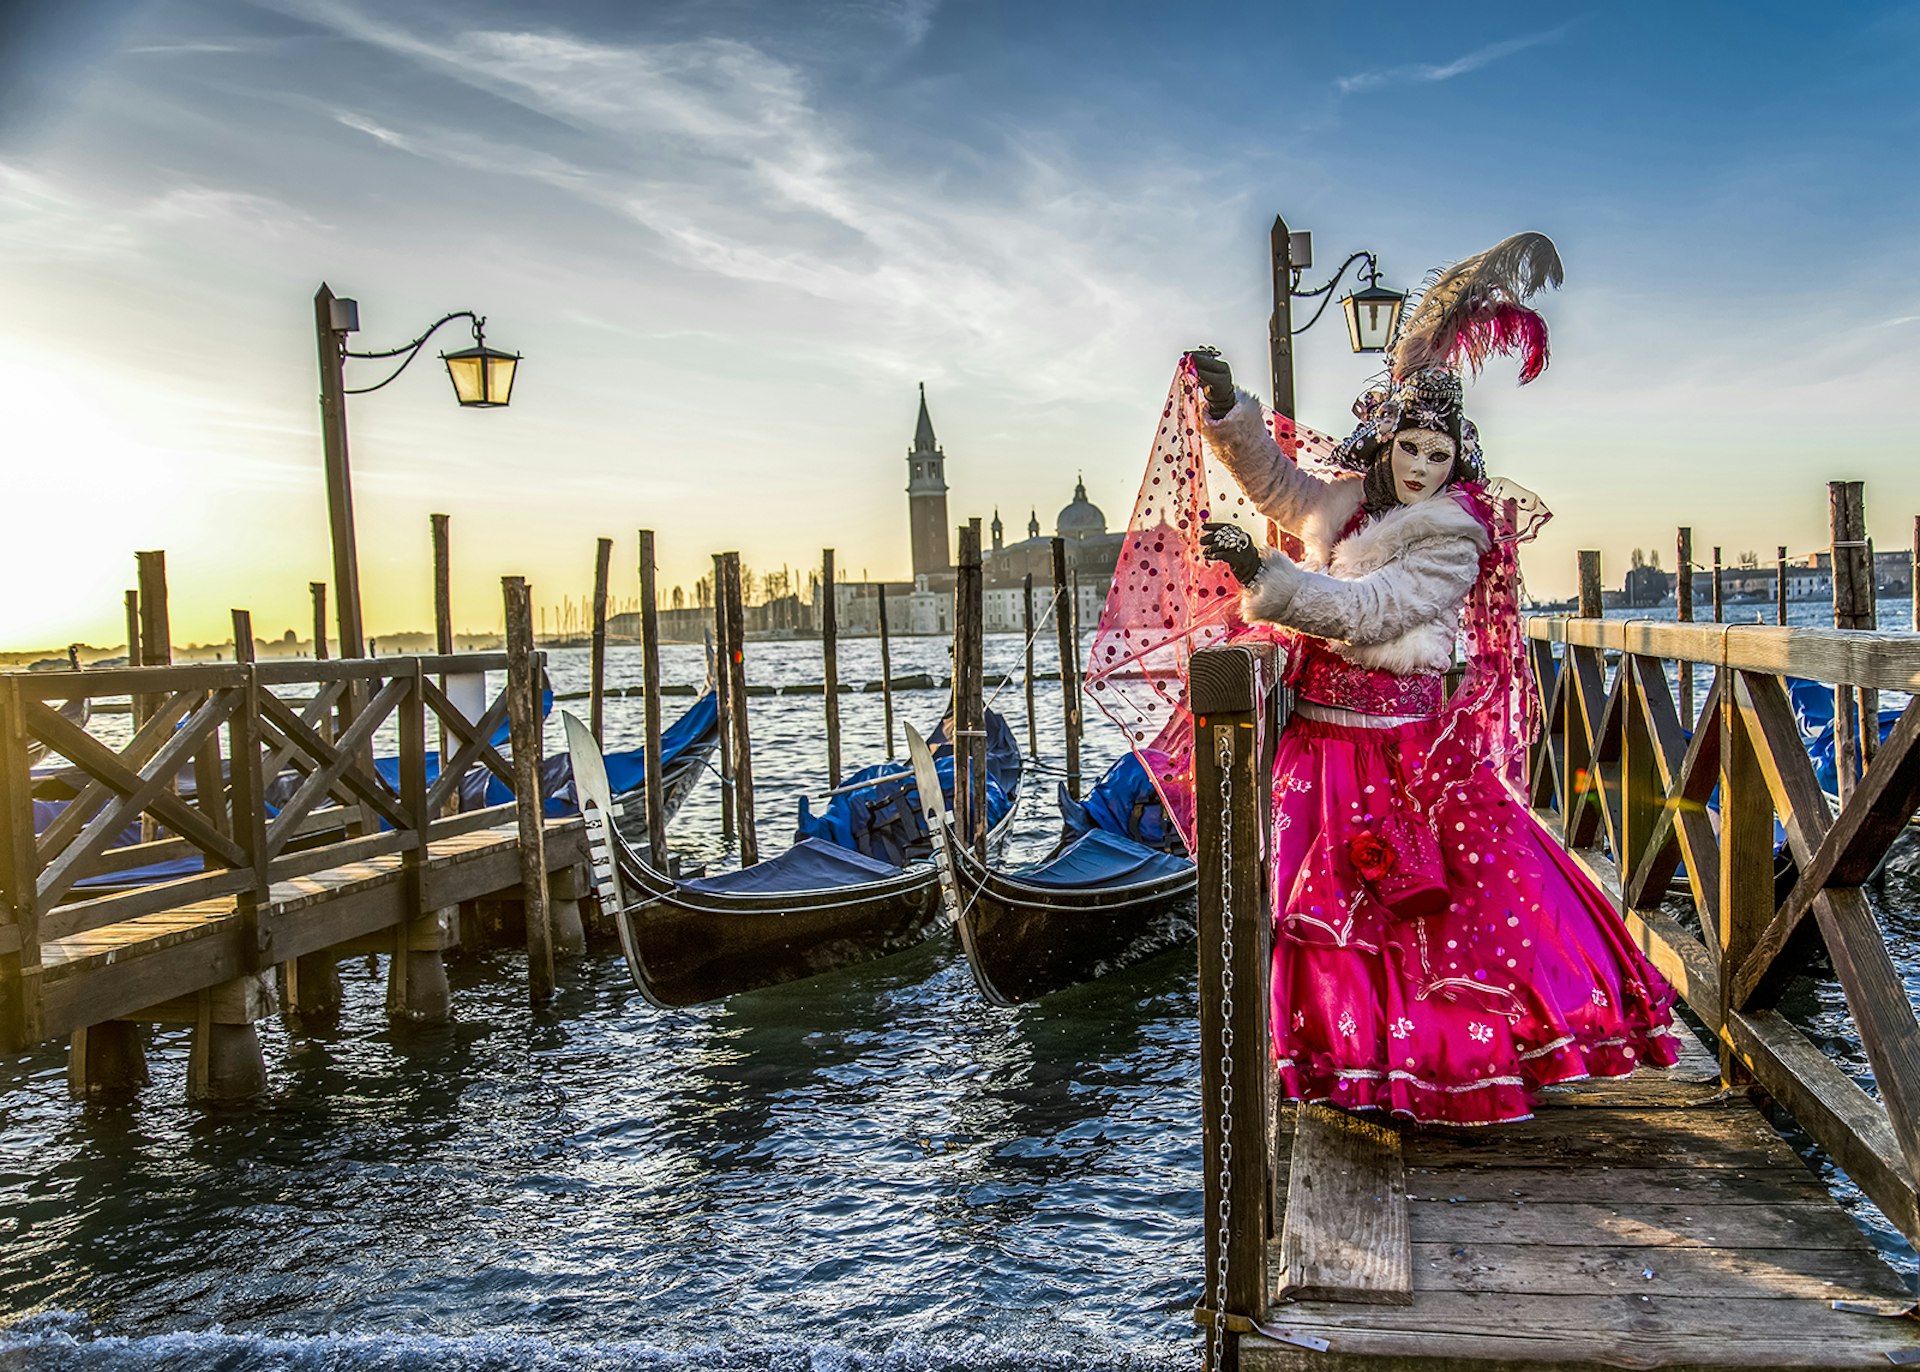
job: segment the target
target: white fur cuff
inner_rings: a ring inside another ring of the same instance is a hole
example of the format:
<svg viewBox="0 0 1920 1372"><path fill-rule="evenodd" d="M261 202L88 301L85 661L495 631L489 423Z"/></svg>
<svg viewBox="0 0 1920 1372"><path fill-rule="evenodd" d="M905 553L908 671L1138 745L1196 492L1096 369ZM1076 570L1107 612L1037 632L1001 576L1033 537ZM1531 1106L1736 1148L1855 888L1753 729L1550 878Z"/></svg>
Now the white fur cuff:
<svg viewBox="0 0 1920 1372"><path fill-rule="evenodd" d="M1250 622L1257 621L1282 623L1302 580L1302 571L1284 552L1274 551L1263 559L1261 571L1252 584L1244 589L1241 600L1242 618Z"/></svg>
<svg viewBox="0 0 1920 1372"><path fill-rule="evenodd" d="M1218 445L1228 446L1238 454L1255 455L1264 446L1272 446L1272 438L1267 428L1262 404L1256 397L1242 389L1236 389L1236 402L1226 415L1215 421L1203 403L1201 410L1201 422L1208 436Z"/></svg>

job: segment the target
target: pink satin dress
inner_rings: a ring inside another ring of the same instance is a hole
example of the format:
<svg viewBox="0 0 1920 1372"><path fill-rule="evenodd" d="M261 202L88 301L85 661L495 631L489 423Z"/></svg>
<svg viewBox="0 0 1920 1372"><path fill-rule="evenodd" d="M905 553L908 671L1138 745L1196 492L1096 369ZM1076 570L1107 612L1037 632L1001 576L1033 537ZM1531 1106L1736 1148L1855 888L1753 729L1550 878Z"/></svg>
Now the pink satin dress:
<svg viewBox="0 0 1920 1372"><path fill-rule="evenodd" d="M1278 741L1273 781L1272 852L1276 931L1271 987L1273 1044L1286 1095L1356 1109L1384 1109L1428 1124L1482 1125L1528 1118L1531 1092L1543 1085L1673 1063L1672 989L1634 946L1612 905L1489 767L1457 754L1462 745L1441 737L1442 682L1437 675L1397 676L1348 664L1317 640L1299 639L1292 674L1298 707ZM1438 741L1444 788L1414 784Z"/></svg>

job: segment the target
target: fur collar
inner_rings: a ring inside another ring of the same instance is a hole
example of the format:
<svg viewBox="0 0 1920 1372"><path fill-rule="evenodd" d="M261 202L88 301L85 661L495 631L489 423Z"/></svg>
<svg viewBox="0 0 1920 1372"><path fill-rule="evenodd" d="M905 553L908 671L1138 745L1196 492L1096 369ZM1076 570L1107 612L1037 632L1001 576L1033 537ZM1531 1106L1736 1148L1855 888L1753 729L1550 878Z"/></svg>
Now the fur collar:
<svg viewBox="0 0 1920 1372"><path fill-rule="evenodd" d="M1468 537L1482 555L1491 544L1485 530L1457 493L1448 492L1412 505L1399 505L1372 520L1333 546L1330 556L1325 559L1325 571L1347 578L1360 577L1392 562L1410 543L1433 536ZM1357 499L1348 511L1347 519L1360 507Z"/></svg>

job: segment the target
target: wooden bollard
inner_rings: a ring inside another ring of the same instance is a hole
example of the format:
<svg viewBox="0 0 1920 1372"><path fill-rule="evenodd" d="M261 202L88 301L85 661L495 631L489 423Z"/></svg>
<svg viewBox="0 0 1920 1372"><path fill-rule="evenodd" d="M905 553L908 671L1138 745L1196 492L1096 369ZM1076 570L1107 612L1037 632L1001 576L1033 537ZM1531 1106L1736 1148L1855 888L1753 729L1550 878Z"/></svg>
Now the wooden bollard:
<svg viewBox="0 0 1920 1372"><path fill-rule="evenodd" d="M1776 588L1776 624L1783 625L1787 624L1788 606L1788 551L1786 545L1779 545L1777 557Z"/></svg>
<svg viewBox="0 0 1920 1372"><path fill-rule="evenodd" d="M639 551L640 611L643 662L643 737L644 792L650 860L658 871L668 871L667 816L665 806L666 791L661 750L662 718L659 639L657 611L657 559L654 531L642 529L638 534Z"/></svg>
<svg viewBox="0 0 1920 1372"><path fill-rule="evenodd" d="M732 723L734 707L728 651L729 639L727 601L725 593L725 553L712 554L712 590L715 621L715 640L718 659L715 685L719 717L722 842L731 843L736 835L736 792L733 762Z"/></svg>
<svg viewBox="0 0 1920 1372"><path fill-rule="evenodd" d="M1579 600L1579 615L1584 618L1598 618L1604 615L1602 575L1599 550L1581 550L1578 554Z"/></svg>
<svg viewBox="0 0 1920 1372"><path fill-rule="evenodd" d="M752 866L758 862L757 828L754 810L751 745L744 660L744 613L740 558L736 551L724 554L724 593L727 637L724 650L730 697L733 705L731 725L736 813L742 867Z"/></svg>
<svg viewBox="0 0 1920 1372"><path fill-rule="evenodd" d="M522 577L502 577L506 616L509 712L520 848L521 889L525 916L531 1000L537 1005L551 998L555 985L553 929L550 922L540 786L541 734L539 667L533 640L533 621L529 587Z"/></svg>
<svg viewBox="0 0 1920 1372"><path fill-rule="evenodd" d="M75 1030L70 1037L69 1094L76 1099L125 1096L151 1082L145 1050L147 1033L144 1024L126 1020L113 1020Z"/></svg>
<svg viewBox="0 0 1920 1372"><path fill-rule="evenodd" d="M1066 754L1066 783L1070 797L1077 800L1080 796L1080 757L1081 705L1077 650L1074 641L1073 612L1068 598L1070 593L1064 537L1055 535L1051 541L1052 567L1055 596L1054 608Z"/></svg>
<svg viewBox="0 0 1920 1372"><path fill-rule="evenodd" d="M954 749L953 809L955 830L984 862L988 819L986 811L981 552L978 520L958 528L954 615L952 740Z"/></svg>
<svg viewBox="0 0 1920 1372"><path fill-rule="evenodd" d="M1263 1319L1271 1294L1268 1266L1271 1192L1268 1139L1270 1042L1267 987L1272 924L1263 857L1270 787L1257 744L1271 677L1271 660L1237 646L1200 650L1190 660L1189 697L1195 720L1195 807L1199 932L1199 1021L1205 1215L1231 1214L1225 1245L1226 1289L1215 1280L1223 1258L1219 1223L1205 1223L1205 1281L1201 1303L1218 1367L1237 1367L1237 1335L1224 1327L1222 1315ZM1231 1091L1230 1119L1222 1120Z"/></svg>
<svg viewBox="0 0 1920 1372"><path fill-rule="evenodd" d="M1715 545L1712 550L1711 596L1713 623L1724 623L1724 576L1721 546Z"/></svg>
<svg viewBox="0 0 1920 1372"><path fill-rule="evenodd" d="M454 650L451 614L450 541L450 515L434 512L430 517L433 563L433 577L436 653L449 656Z"/></svg>
<svg viewBox="0 0 1920 1372"><path fill-rule="evenodd" d="M313 624L312 630L313 648L313 658L318 661L328 659L327 600L327 585L323 582L310 582Z"/></svg>
<svg viewBox="0 0 1920 1372"><path fill-rule="evenodd" d="M223 983L182 1001L193 1005L187 1095L190 1103L208 1105L235 1104L254 1099L266 1092L267 1080L255 1021L273 1011L273 998L270 985L263 976L246 976ZM161 1007L159 1018L166 1023L172 1007Z"/></svg>
<svg viewBox="0 0 1920 1372"><path fill-rule="evenodd" d="M589 728L596 741L603 741L603 703L605 687L606 615L612 539L604 538L597 539L591 628L590 671Z"/></svg>
<svg viewBox="0 0 1920 1372"><path fill-rule="evenodd" d="M1035 716L1034 670L1033 578L1030 571L1024 575L1022 589L1022 629L1024 641L1024 687L1029 759L1037 759L1037 724Z"/></svg>
<svg viewBox="0 0 1920 1372"><path fill-rule="evenodd" d="M890 657L890 633L887 616L886 586L882 581L878 586L878 627L881 668L881 689L883 708L886 756L890 760L895 757L894 730L894 716L892 694L893 687Z"/></svg>
<svg viewBox="0 0 1920 1372"><path fill-rule="evenodd" d="M823 658L823 693L829 788L837 788L841 780L841 748L837 661L837 611L835 587L835 554L833 548L823 549L820 624Z"/></svg>
<svg viewBox="0 0 1920 1372"><path fill-rule="evenodd" d="M1677 571L1676 586L1676 619L1684 624L1694 619L1693 574L1691 528L1683 525L1677 531L1676 554ZM1679 714L1682 727L1690 731L1693 726L1695 705L1692 662L1682 660L1679 664Z"/></svg>

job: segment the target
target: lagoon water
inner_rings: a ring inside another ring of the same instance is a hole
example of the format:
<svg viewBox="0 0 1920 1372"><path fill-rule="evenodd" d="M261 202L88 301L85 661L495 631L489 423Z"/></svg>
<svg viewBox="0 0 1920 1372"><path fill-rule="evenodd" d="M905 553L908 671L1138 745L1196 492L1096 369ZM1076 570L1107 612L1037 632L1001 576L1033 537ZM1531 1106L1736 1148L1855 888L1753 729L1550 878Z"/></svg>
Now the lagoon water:
<svg viewBox="0 0 1920 1372"><path fill-rule="evenodd" d="M982 1002L953 943L944 937L884 962L686 1012L653 1010L606 949L563 964L558 1000L537 1012L525 1005L524 959L503 951L452 964L456 1023L427 1031L386 1026L381 962L346 964L347 1008L336 1034L291 1038L276 1020L261 1025L273 1096L247 1109L200 1111L183 1105L186 1044L181 1030L155 1033L152 1084L133 1104L80 1106L67 1099L61 1047L0 1063L0 1368L219 1369L954 1369L1191 1367L1201 1244L1195 973L1191 948L1014 1012ZM826 789L819 697L751 699L763 846L785 843L799 796ZM1910 985L1920 996L1920 890L1897 874L1882 897ZM717 784L703 781L675 822L675 846L721 864ZM1865 1067L1835 987L1806 992L1793 1010L1858 1072ZM1032 772L1021 807L1014 851L1038 855L1055 834L1054 773ZM750 644L751 681L819 681L818 644ZM848 770L884 755L879 696L842 696ZM946 641L898 640L895 672L945 671ZM634 746L640 731L639 698L608 701L608 747ZM1058 685L1040 687L1037 720L1043 758L1060 758ZM842 644L842 681L877 678L877 644ZM930 728L943 698L923 691L897 697L900 716ZM551 664L557 690L585 685L585 653L561 650ZM1089 772L1114 758L1118 734L1089 715ZM669 647L667 680L699 680L699 650ZM987 670L1018 672L1019 638L991 638ZM1024 739L1024 707L1017 681L996 703ZM614 685L638 682L638 653L613 651ZM1882 1224L1875 1239L1911 1271L1914 1257Z"/></svg>

